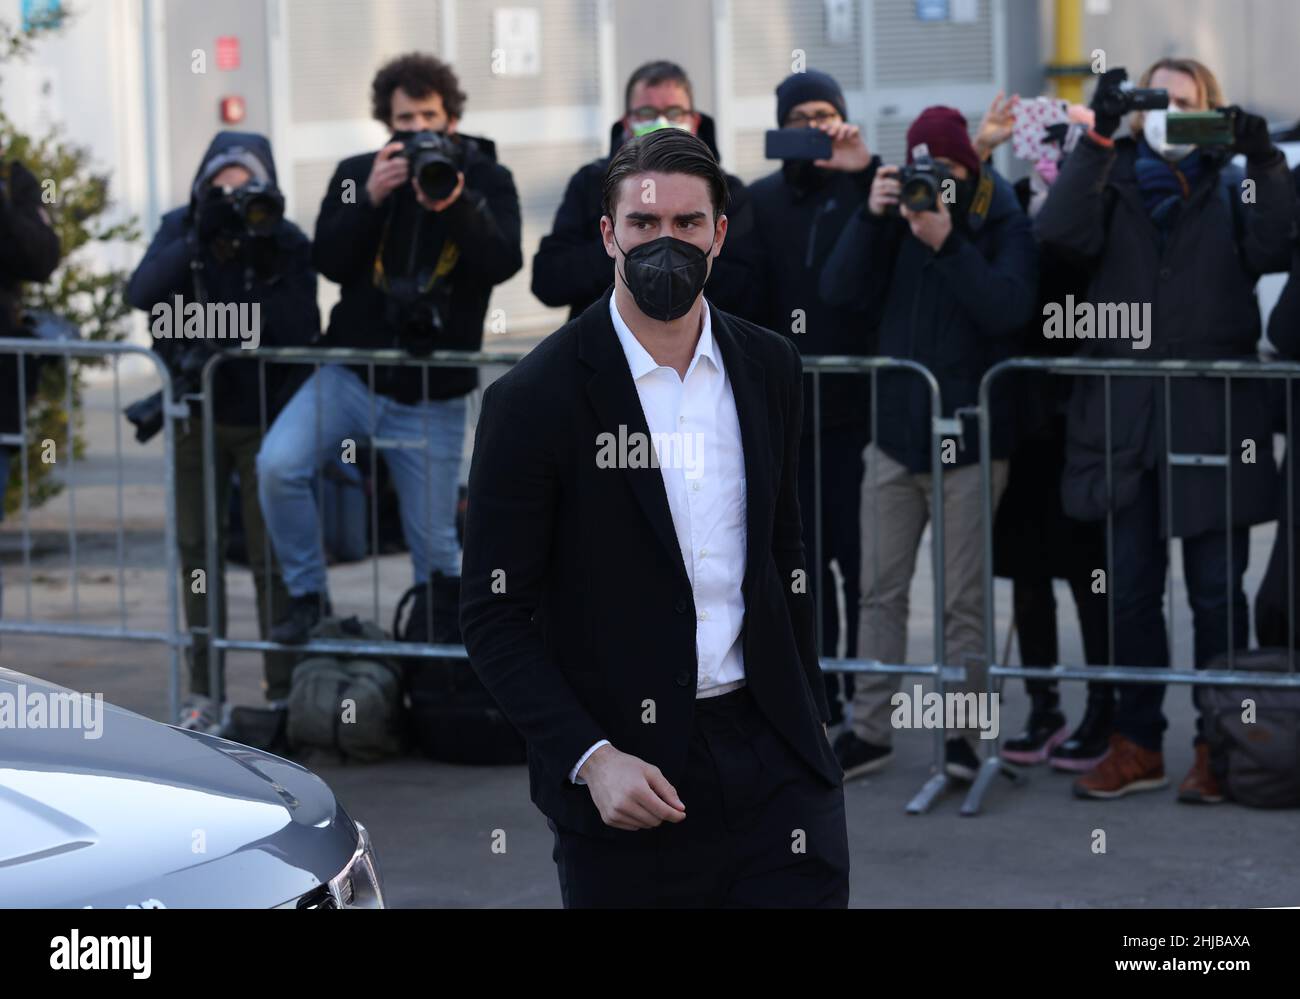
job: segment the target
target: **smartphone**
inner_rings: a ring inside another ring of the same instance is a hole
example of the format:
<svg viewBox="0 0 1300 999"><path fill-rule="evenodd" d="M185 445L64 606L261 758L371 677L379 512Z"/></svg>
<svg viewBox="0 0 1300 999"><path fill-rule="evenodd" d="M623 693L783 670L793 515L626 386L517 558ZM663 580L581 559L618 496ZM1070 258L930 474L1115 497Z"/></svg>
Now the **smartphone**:
<svg viewBox="0 0 1300 999"><path fill-rule="evenodd" d="M1225 108L1206 112L1167 113L1166 141L1174 145L1230 145L1234 141L1232 116Z"/></svg>
<svg viewBox="0 0 1300 999"><path fill-rule="evenodd" d="M767 159L782 160L821 160L830 159L832 154L832 141L830 135L818 128L807 127L783 128L782 129L768 130L765 137L765 155Z"/></svg>
<svg viewBox="0 0 1300 999"><path fill-rule="evenodd" d="M1012 135L1012 151L1016 158L1032 163L1038 162L1049 150L1048 128L1068 123L1068 102L1063 99L1047 97L1036 97L1019 101L1014 108L1014 121Z"/></svg>

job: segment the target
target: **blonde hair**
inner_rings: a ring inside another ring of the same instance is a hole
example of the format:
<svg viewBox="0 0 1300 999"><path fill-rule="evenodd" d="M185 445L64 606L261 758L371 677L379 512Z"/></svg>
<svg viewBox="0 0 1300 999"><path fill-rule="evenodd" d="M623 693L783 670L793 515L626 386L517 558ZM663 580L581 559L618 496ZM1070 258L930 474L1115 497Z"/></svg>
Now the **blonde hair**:
<svg viewBox="0 0 1300 999"><path fill-rule="evenodd" d="M1165 57L1156 61L1141 76L1137 86L1143 88L1150 87L1153 76L1160 70L1164 70L1181 73L1190 77L1195 81L1199 101L1211 110L1225 106L1226 102L1216 76L1208 67L1196 59L1185 57ZM1134 112L1129 118L1131 134L1137 135L1142 132L1145 117L1143 112Z"/></svg>

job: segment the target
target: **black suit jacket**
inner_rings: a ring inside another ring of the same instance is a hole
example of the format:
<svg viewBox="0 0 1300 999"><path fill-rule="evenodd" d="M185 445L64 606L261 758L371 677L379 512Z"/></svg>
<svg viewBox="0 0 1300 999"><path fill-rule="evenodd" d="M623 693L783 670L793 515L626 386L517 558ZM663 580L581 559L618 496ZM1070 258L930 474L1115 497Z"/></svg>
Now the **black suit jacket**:
<svg viewBox="0 0 1300 999"><path fill-rule="evenodd" d="M600 468L596 461L599 434L649 432L632 377L609 313L610 290L580 316L552 334L484 392L470 475L462 583L461 626L472 665L491 694L528 742L531 798L554 822L574 830L614 838L634 834L604 826L586 788L567 779L582 753L602 738L658 767L680 789L694 717L697 678L695 608L659 468ZM812 771L833 786L843 777L821 725L829 716L815 642L813 601L807 585L796 481L802 407L800 355L787 339L714 308L711 327L732 385L742 437L748 496L743 656L748 686L760 709Z"/></svg>

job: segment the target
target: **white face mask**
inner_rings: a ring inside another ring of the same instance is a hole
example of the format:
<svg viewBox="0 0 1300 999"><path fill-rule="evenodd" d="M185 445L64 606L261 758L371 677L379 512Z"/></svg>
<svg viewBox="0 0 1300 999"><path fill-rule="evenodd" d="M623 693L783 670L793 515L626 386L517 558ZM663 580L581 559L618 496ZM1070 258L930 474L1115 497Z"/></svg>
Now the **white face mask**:
<svg viewBox="0 0 1300 999"><path fill-rule="evenodd" d="M1169 162L1177 162L1189 155L1197 147L1193 144L1172 145L1166 142L1167 110L1154 110L1146 112L1144 120L1143 133L1148 144L1156 153Z"/></svg>

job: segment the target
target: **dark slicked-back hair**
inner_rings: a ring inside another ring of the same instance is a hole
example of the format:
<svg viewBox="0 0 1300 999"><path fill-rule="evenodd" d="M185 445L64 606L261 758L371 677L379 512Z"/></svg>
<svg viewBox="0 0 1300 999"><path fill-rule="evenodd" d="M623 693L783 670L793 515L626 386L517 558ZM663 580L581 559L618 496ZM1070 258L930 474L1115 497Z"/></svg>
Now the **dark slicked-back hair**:
<svg viewBox="0 0 1300 999"><path fill-rule="evenodd" d="M378 70L372 82L371 99L372 117L389 126L392 112L392 95L399 88L415 99L422 99L435 92L441 97L446 114L453 119L462 117L467 96L460 88L459 81L451 67L434 56L418 52L411 52L391 59Z"/></svg>
<svg viewBox="0 0 1300 999"><path fill-rule="evenodd" d="M650 172L693 175L702 178L709 185L715 222L722 213L727 202L728 194L726 177L706 143L684 129L667 127L625 142L613 156L605 174L602 190L602 209L612 222L617 222L615 209L622 181L630 176Z"/></svg>
<svg viewBox="0 0 1300 999"><path fill-rule="evenodd" d="M632 110L630 104L633 91L637 84L642 83L650 87L669 82L680 84L685 90L693 106L693 92L687 72L679 64L666 60L655 60L644 64L637 68L629 78L625 90L625 110Z"/></svg>

